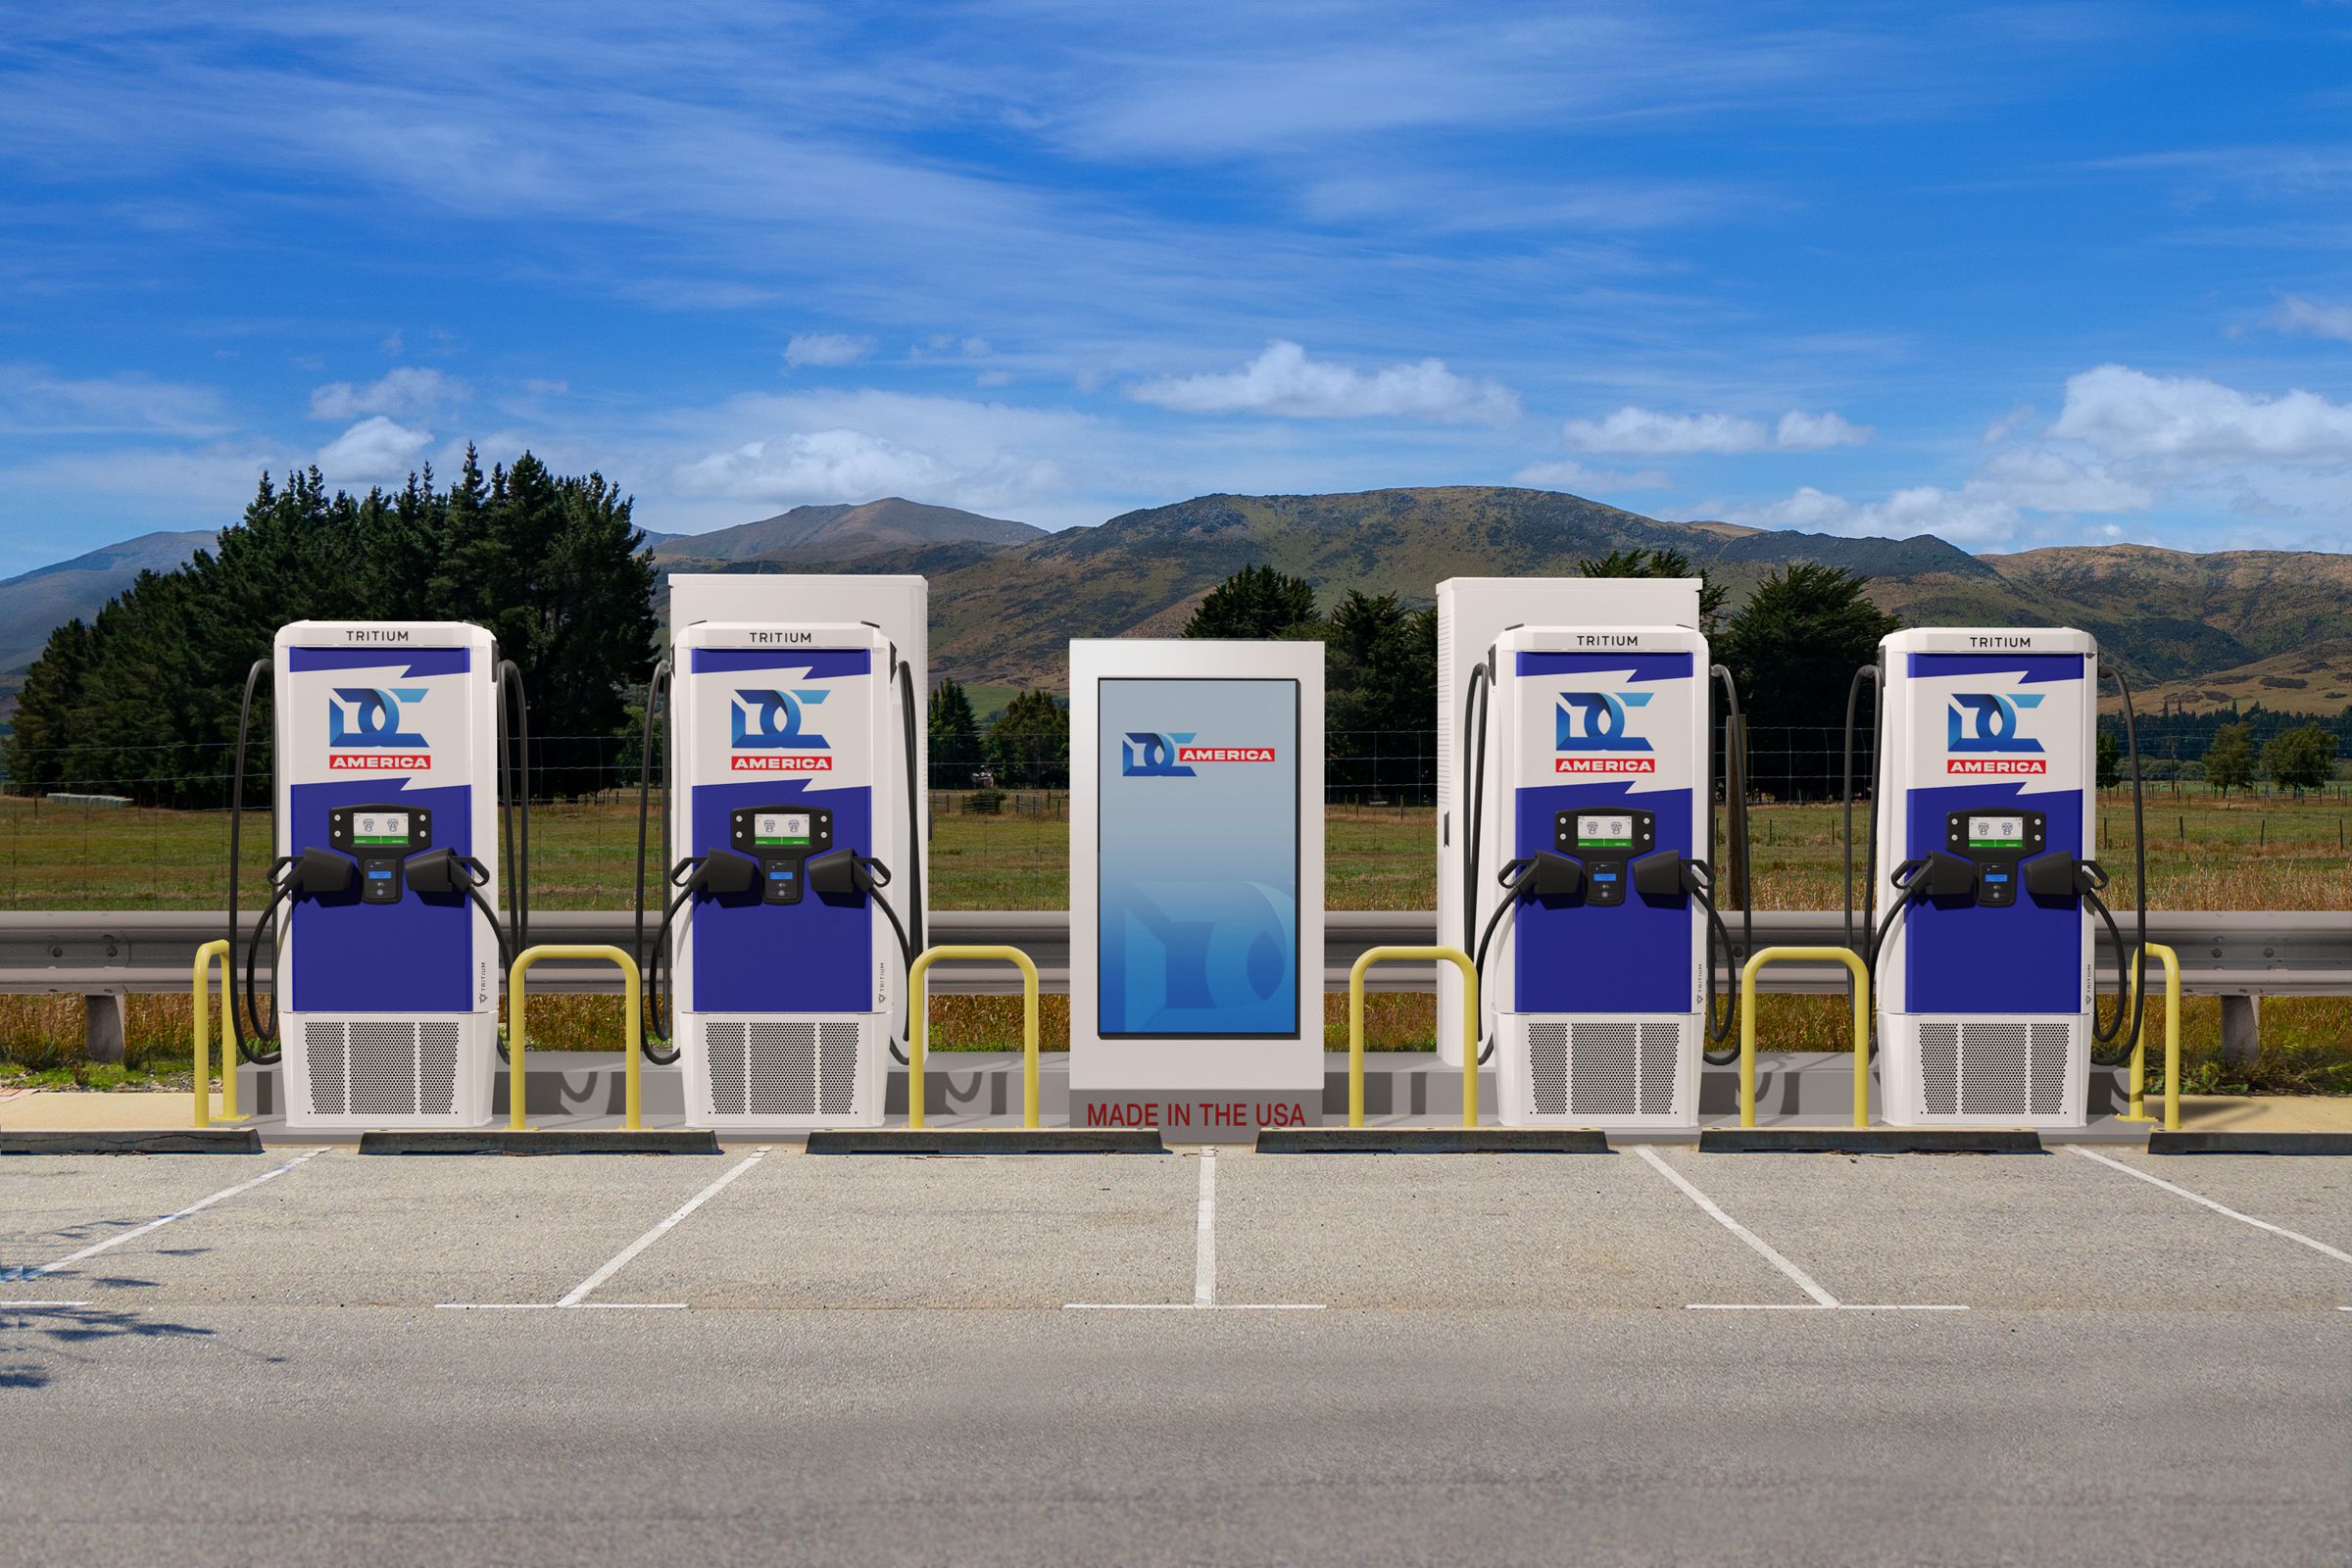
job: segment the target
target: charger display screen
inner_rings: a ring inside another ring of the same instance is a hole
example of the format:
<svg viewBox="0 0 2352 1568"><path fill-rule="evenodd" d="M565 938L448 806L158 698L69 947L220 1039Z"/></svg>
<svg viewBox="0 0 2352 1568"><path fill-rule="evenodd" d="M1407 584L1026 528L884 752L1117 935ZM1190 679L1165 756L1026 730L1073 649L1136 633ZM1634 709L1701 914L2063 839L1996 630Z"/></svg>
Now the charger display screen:
<svg viewBox="0 0 2352 1568"><path fill-rule="evenodd" d="M1634 820L1629 814L1581 814L1577 817L1575 843L1579 849L1610 848L1632 848L1634 844Z"/></svg>
<svg viewBox="0 0 2352 1568"><path fill-rule="evenodd" d="M2023 849L2026 842L2026 823L2021 815L1972 815L1967 818L1966 843L1970 849Z"/></svg>
<svg viewBox="0 0 2352 1568"><path fill-rule="evenodd" d="M410 817L408 812L360 811L353 818L352 839L355 846L392 847L406 849L410 841Z"/></svg>
<svg viewBox="0 0 2352 1568"><path fill-rule="evenodd" d="M806 813L760 812L756 818L754 839L760 847L805 848L810 844L810 817Z"/></svg>

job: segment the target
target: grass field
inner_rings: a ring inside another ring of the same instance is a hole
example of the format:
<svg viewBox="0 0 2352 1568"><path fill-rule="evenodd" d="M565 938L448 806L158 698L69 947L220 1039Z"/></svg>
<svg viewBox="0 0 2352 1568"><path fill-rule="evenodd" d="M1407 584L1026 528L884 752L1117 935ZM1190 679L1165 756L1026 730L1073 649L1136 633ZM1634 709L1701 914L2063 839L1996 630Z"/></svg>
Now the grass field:
<svg viewBox="0 0 2352 1568"><path fill-rule="evenodd" d="M225 813L53 808L0 797L0 907L210 909L221 902L227 832ZM2352 808L2333 799L2305 802L2155 798L2147 810L2150 906L2212 909L2352 909ZM956 794L934 796L931 901L935 907L1014 909L1067 906L1067 797L1030 792L1007 796L1001 813L973 814ZM1331 807L1327 809L1326 898L1332 909L1427 909L1435 905L1434 813L1428 808ZM2218 1063L2218 1003L2192 998L2185 1013L2192 1086L2352 1088L2352 1004L2283 999L2265 1004L2265 1058L2251 1074ZM532 818L534 906L542 909L627 908L633 896L636 815L633 797L537 808ZM1753 887L1756 908L1835 908L1840 896L1840 812L1834 807L1771 805L1753 809ZM0 1059L70 1077L79 1065L81 1023L78 998L0 998ZM1844 1050L1843 1004L1835 998L1763 998L1759 1032L1774 1050ZM1017 1006L1008 999L937 998L932 1022L941 1049L1008 1049L1017 1042ZM547 1049L593 1049L618 1034L616 999L553 998L533 1010L535 1044ZM184 1074L185 999L144 998L131 1010L132 1063ZM1413 1049L1434 1037L1432 999L1406 995L1374 998L1369 1029L1376 1049ZM2130 802L2111 796L2101 803L2099 853L2117 879L2109 898L2120 907L2132 899ZM260 905L271 840L267 815L246 817L242 907ZM1066 1000L1048 998L1044 1027L1050 1043L1067 1042ZM1334 1049L1345 1046L1344 999L1328 998L1327 1036Z"/></svg>
<svg viewBox="0 0 2352 1568"><path fill-rule="evenodd" d="M190 909L216 906L222 901L228 823L223 812L59 808L0 796L0 907ZM2352 807L2336 801L2218 801L2208 796L2151 801L2147 815L2151 907L2215 909L2352 909ZM1002 813L983 815L961 809L965 796L935 795L931 858L933 905L944 908L1058 909L1068 903L1066 796L1024 792L1007 796ZM1326 899L1336 909L1415 909L1435 906L1435 813L1427 808L1335 806L1327 808ZM632 901L637 821L634 799L536 807L531 819L534 907L546 909L626 908ZM1752 809L1754 902L1757 908L1825 908L1839 904L1840 813L1836 807L1767 805ZM2116 879L2109 901L2121 906L2132 898L2130 803L2110 795L2101 804L2098 854ZM258 906L270 854L269 817L249 812L244 826L242 905Z"/></svg>

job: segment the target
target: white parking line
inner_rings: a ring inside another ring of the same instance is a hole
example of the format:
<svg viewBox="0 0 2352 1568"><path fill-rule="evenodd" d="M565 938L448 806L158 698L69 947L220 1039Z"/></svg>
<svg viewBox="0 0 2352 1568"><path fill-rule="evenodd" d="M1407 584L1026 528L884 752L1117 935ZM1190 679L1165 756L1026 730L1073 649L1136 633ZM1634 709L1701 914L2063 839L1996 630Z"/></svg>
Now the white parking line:
<svg viewBox="0 0 2352 1568"><path fill-rule="evenodd" d="M0 1317L13 1310L26 1310L83 1308L93 1304L89 1299L77 1300L33 1300L0 1302Z"/></svg>
<svg viewBox="0 0 2352 1568"><path fill-rule="evenodd" d="M1646 1145L1634 1145L1632 1151L1663 1175L1707 1213L1777 1268L1812 1299L1810 1303L1687 1303L1687 1309L1736 1311L1772 1310L1808 1311L1967 1311L1968 1306L1951 1304L1857 1304L1840 1302L1807 1273L1720 1207Z"/></svg>
<svg viewBox="0 0 2352 1568"><path fill-rule="evenodd" d="M2069 1146L2074 1152L2188 1200L2212 1210L2259 1229L2273 1233L2343 1262L2352 1263L2352 1254L2299 1233L2242 1213L2203 1196L2105 1155L2094 1152L2079 1144Z"/></svg>
<svg viewBox="0 0 2352 1568"><path fill-rule="evenodd" d="M324 1148L317 1148L266 1172L202 1199L184 1208L149 1221L135 1228L87 1247L39 1267L14 1272L10 1278L26 1281L41 1278L141 1237L172 1222L191 1216L226 1200L258 1187L326 1152Z"/></svg>
<svg viewBox="0 0 2352 1568"><path fill-rule="evenodd" d="M1200 1158L1196 1225L1196 1264L1194 1298L1190 1302L1064 1302L1063 1310L1095 1311L1306 1311L1327 1309L1327 1303L1221 1303L1216 1300L1216 1157L1213 1146L1203 1150Z"/></svg>
<svg viewBox="0 0 2352 1568"><path fill-rule="evenodd" d="M1213 1147L1204 1150L1200 1157L1196 1240L1197 1248L1194 1306L1215 1305L1216 1246L1215 1231L1215 1152Z"/></svg>
<svg viewBox="0 0 2352 1568"><path fill-rule="evenodd" d="M654 1243L769 1153L771 1147L762 1145L625 1248L557 1301L516 1303L444 1302L435 1304L439 1310L518 1311L576 1309L630 1310L686 1310L685 1302L591 1302L584 1298Z"/></svg>

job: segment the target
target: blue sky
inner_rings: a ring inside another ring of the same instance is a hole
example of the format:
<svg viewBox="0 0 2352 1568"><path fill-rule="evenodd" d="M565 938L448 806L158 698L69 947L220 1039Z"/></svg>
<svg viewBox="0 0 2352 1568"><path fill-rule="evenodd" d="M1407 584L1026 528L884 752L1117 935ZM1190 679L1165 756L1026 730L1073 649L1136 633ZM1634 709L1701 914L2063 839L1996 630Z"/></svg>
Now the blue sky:
<svg viewBox="0 0 2352 1568"><path fill-rule="evenodd" d="M1060 526L1201 494L1510 482L1570 490L1658 516L1949 538L1980 551L2120 538L2182 548L2352 546L2352 11L2346 4L1931 6L1084 6L1036 3L884 8L487 6L56 5L16 10L0 42L0 573L146 530L232 520L262 470L312 463L356 489L480 444L618 479L648 527L691 532L818 503L896 494Z"/></svg>

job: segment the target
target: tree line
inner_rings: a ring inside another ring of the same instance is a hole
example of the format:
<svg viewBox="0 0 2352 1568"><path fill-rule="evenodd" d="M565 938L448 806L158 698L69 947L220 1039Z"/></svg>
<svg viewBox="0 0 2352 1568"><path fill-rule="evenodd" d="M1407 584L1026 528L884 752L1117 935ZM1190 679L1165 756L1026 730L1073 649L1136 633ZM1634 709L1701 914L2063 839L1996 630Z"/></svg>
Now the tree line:
<svg viewBox="0 0 2352 1568"><path fill-rule="evenodd" d="M1425 800L1435 788L1436 746L1453 743L1432 732L1437 704L1437 616L1434 608L1408 609L1397 595L1349 591L1324 612L1311 582L1267 566L1250 564L1221 582L1194 611L1181 634L1189 638L1321 640L1327 648L1326 767L1335 793ZM1578 564L1582 576L1701 579L1700 610L1716 658L1735 673L1757 755L1756 775L1788 781L1800 793L1826 797L1838 785L1837 762L1827 747L1787 748L1782 737L1800 732L1828 734L1843 723L1846 689L1856 667L1875 659L1878 641L1900 623L1868 602L1865 580L1843 569L1799 562L1768 574L1735 614L1724 615L1728 595L1677 549L1635 548ZM1069 767L1067 712L1053 693L1024 691L990 724L977 721L967 691L951 679L934 691L929 709L933 787L963 788L985 777L999 787L1066 787Z"/></svg>
<svg viewBox="0 0 2352 1568"><path fill-rule="evenodd" d="M277 628L294 619L464 620L486 628L521 672L537 740L532 749L534 793L570 796L601 786L600 742L622 727L627 687L646 680L655 657L654 570L630 516L632 503L599 475L558 476L528 452L485 474L470 446L457 479L442 488L428 466L396 492L329 493L318 468L290 472L280 486L266 472L239 521L178 570L142 574L87 622L77 618L57 628L25 677L5 758L11 788L21 791L95 788L148 805L218 806L224 798L223 743L234 740L247 668L270 654ZM251 747L249 805L265 800L271 751L264 738ZM256 735L266 738L270 682L257 690Z"/></svg>

